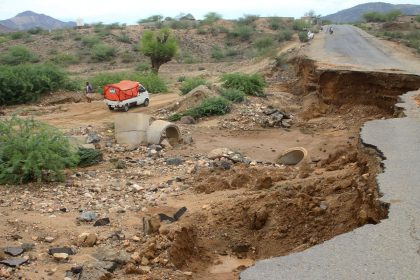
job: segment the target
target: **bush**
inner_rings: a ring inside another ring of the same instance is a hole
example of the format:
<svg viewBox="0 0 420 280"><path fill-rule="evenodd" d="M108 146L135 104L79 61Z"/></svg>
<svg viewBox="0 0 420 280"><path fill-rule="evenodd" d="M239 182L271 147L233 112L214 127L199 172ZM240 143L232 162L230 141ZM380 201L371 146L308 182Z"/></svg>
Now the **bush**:
<svg viewBox="0 0 420 280"><path fill-rule="evenodd" d="M67 66L71 65L76 64L79 62L80 58L77 56L72 54L68 54L60 53L61 54L57 54L50 60L56 64L63 66Z"/></svg>
<svg viewBox="0 0 420 280"><path fill-rule="evenodd" d="M239 103L245 100L245 93L239 90L232 88L229 89L225 89L221 92L221 96L230 101L231 101L235 103Z"/></svg>
<svg viewBox="0 0 420 280"><path fill-rule="evenodd" d="M207 34L206 28L205 30L204 28L200 26L200 27L197 28L197 34L202 35L203 35Z"/></svg>
<svg viewBox="0 0 420 280"><path fill-rule="evenodd" d="M170 23L170 27L173 29L189 29L190 27L190 22L185 20L175 20Z"/></svg>
<svg viewBox="0 0 420 280"><path fill-rule="evenodd" d="M85 167L94 165L100 163L103 159L103 157L102 152L95 149L86 148L80 147L77 152L79 159L79 163L77 164L81 167Z"/></svg>
<svg viewBox="0 0 420 280"><path fill-rule="evenodd" d="M177 82L182 82L186 80L186 77L184 76L180 76L179 78L178 76Z"/></svg>
<svg viewBox="0 0 420 280"><path fill-rule="evenodd" d="M133 53L126 51L121 55L121 62L126 63L128 63L132 62L136 60L136 56Z"/></svg>
<svg viewBox="0 0 420 280"><path fill-rule="evenodd" d="M300 41L303 42L307 42L309 41L307 32L305 31L301 31L303 32L299 32L298 35Z"/></svg>
<svg viewBox="0 0 420 280"><path fill-rule="evenodd" d="M416 17L416 21L420 23L420 15L419 15L417 16Z"/></svg>
<svg viewBox="0 0 420 280"><path fill-rule="evenodd" d="M14 40L21 39L25 38L29 36L29 34L25 32L20 32L20 31L18 32L14 32L10 34L10 38Z"/></svg>
<svg viewBox="0 0 420 280"><path fill-rule="evenodd" d="M291 40L292 36L293 36L293 32L287 29L281 31L277 34L277 38L276 38L278 42L288 41Z"/></svg>
<svg viewBox="0 0 420 280"><path fill-rule="evenodd" d="M274 46L274 40L270 37L259 38L254 44L254 47L260 51L264 50L265 49L270 48Z"/></svg>
<svg viewBox="0 0 420 280"><path fill-rule="evenodd" d="M141 63L137 65L135 69L136 71L141 72L147 72L151 71L151 68L149 64L145 63Z"/></svg>
<svg viewBox="0 0 420 280"><path fill-rule="evenodd" d="M91 48L95 45L100 43L100 39L96 36L84 36L86 37L82 37L81 41L83 46L87 46L87 47Z"/></svg>
<svg viewBox="0 0 420 280"><path fill-rule="evenodd" d="M222 97L209 97L205 99L198 105L181 113L176 113L167 118L171 121L175 121L179 120L183 116L190 116L196 119L203 117L217 115L224 115L230 111L230 101Z"/></svg>
<svg viewBox="0 0 420 280"><path fill-rule="evenodd" d="M223 17L219 14L215 12L210 12L205 15L204 16L203 23L211 25L222 18Z"/></svg>
<svg viewBox="0 0 420 280"><path fill-rule="evenodd" d="M142 19L137 22L138 24L151 22L155 22L162 21L163 17L162 15L153 15L147 18L143 19Z"/></svg>
<svg viewBox="0 0 420 280"><path fill-rule="evenodd" d="M255 31L252 27L245 25L237 25L232 31L228 33L228 37L231 38L238 38L243 41L247 41L250 40Z"/></svg>
<svg viewBox="0 0 420 280"><path fill-rule="evenodd" d="M32 35L41 34L43 33L43 29L39 27L34 27L36 28L32 28L27 31L29 34L34 34Z"/></svg>
<svg viewBox="0 0 420 280"><path fill-rule="evenodd" d="M64 37L62 31L54 31L51 35L51 39L54 40L59 41L57 40L62 40Z"/></svg>
<svg viewBox="0 0 420 280"><path fill-rule="evenodd" d="M72 152L67 138L57 129L46 124L27 119L12 118L12 119L0 121L0 184L20 184L35 181L39 182L44 181L50 181L63 180L64 176L62 172L64 168L76 166L78 159L76 154Z"/></svg>
<svg viewBox="0 0 420 280"><path fill-rule="evenodd" d="M3 64L12 65L16 65L26 63L34 63L39 61L38 56L30 52L27 48L23 46L17 45L18 46L13 46L9 48L6 52L0 55L0 63Z"/></svg>
<svg viewBox="0 0 420 280"><path fill-rule="evenodd" d="M192 90L200 85L204 85L207 83L206 80L200 77L191 77L193 78L188 78L184 81L182 83L180 88L182 95L184 95L188 93Z"/></svg>
<svg viewBox="0 0 420 280"><path fill-rule="evenodd" d="M293 29L297 31L303 31L308 29L309 27L310 29L311 24L307 22L304 20L295 20L293 23Z"/></svg>
<svg viewBox="0 0 420 280"><path fill-rule="evenodd" d="M259 19L259 15L243 15L245 16L238 19L238 24L243 25L253 25L255 21Z"/></svg>
<svg viewBox="0 0 420 280"><path fill-rule="evenodd" d="M106 61L115 56L116 51L114 48L104 44L100 43L93 46L91 52L91 59L96 62Z"/></svg>
<svg viewBox="0 0 420 280"><path fill-rule="evenodd" d="M232 89L236 89L241 91L248 95L260 96L264 96L263 90L266 85L264 79L261 75L255 74L251 75L238 73L229 73L231 74L226 74L222 76L221 80L225 88Z"/></svg>
<svg viewBox="0 0 420 280"><path fill-rule="evenodd" d="M129 43L127 44L131 43L131 40L127 33L123 32L119 35L121 36L117 36L117 40L124 43Z"/></svg>
<svg viewBox="0 0 420 280"><path fill-rule="evenodd" d="M156 74L154 73L150 73L146 75L141 75L139 78L139 82L144 86L145 86L149 93L163 93L168 91L168 89L165 81Z"/></svg>
<svg viewBox="0 0 420 280"><path fill-rule="evenodd" d="M0 104L10 105L15 104L19 104L37 101L42 94L60 89L70 89L74 88L74 84L69 80L67 74L57 67L48 64L25 65L11 66L0 66L0 84L2 85L0 88Z"/></svg>
<svg viewBox="0 0 420 280"><path fill-rule="evenodd" d="M218 61L224 58L224 54L222 50L218 47L216 47L214 46L211 51L211 57L216 60Z"/></svg>

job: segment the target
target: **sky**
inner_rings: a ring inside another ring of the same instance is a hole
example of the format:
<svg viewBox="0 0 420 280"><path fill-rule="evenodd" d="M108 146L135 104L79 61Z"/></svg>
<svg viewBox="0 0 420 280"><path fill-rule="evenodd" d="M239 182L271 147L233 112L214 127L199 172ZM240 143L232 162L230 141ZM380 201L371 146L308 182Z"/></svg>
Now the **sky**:
<svg viewBox="0 0 420 280"><path fill-rule="evenodd" d="M197 19L201 19L207 12L217 12L227 19L231 19L238 18L246 14L265 16L288 16L297 18L304 15L304 13L312 9L318 14L326 15L367 2L379 2L380 0L369 1L351 0L255 0L252 1L246 0L237 1L233 0L210 0L206 1L194 0L151 0L147 1L141 0L0 0L0 20L10 18L21 12L28 10L38 13L42 13L61 20L67 21L82 18L84 23L93 23L97 22L110 23L118 22L121 23L134 24L140 19L157 14L173 17L181 13L191 13ZM416 4L420 5L420 0L396 0L394 1L383 1L394 4Z"/></svg>

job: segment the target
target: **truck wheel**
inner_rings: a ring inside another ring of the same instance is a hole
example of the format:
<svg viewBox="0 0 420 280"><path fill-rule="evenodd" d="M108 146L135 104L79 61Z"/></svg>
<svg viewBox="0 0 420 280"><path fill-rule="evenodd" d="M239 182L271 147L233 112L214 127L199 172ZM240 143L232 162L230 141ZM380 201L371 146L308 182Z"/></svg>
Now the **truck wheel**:
<svg viewBox="0 0 420 280"><path fill-rule="evenodd" d="M129 105L127 104L125 104L123 108L126 113L129 109Z"/></svg>
<svg viewBox="0 0 420 280"><path fill-rule="evenodd" d="M115 109L111 106L108 106L109 110L112 111Z"/></svg>
<svg viewBox="0 0 420 280"><path fill-rule="evenodd" d="M145 99L144 104L143 102L144 107L147 107L149 104L149 99Z"/></svg>

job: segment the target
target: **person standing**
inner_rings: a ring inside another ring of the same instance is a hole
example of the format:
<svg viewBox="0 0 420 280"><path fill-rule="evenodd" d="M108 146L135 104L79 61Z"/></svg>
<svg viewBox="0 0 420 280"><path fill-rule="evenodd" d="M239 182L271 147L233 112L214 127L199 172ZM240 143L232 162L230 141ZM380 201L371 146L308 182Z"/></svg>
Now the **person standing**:
<svg viewBox="0 0 420 280"><path fill-rule="evenodd" d="M93 89L90 83L88 82L86 82L85 91L86 96L88 104L89 102L90 104L93 98Z"/></svg>

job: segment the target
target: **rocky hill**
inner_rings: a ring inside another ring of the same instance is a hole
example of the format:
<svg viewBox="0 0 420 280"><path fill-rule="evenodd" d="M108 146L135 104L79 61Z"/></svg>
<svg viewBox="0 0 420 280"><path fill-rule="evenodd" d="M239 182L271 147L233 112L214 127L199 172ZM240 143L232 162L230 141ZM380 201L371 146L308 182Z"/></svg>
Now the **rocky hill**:
<svg viewBox="0 0 420 280"><path fill-rule="evenodd" d="M5 26L0 24L0 33L6 33L11 32L14 30L12 29L11 29Z"/></svg>
<svg viewBox="0 0 420 280"><path fill-rule="evenodd" d="M8 28L18 30L27 30L38 27L46 30L51 29L56 29L67 28L75 26L77 24L74 22L64 22L51 17L44 14L38 14L34 12L30 11L26 11L19 14L12 18L0 21L0 25L2 25Z"/></svg>
<svg viewBox="0 0 420 280"><path fill-rule="evenodd" d="M397 5L381 2L371 3L361 4L351 8L343 10L333 14L323 17L323 19L331 20L333 22L340 23L361 21L364 13L371 12L376 12L385 13L394 10L398 10L405 14L413 15L420 14L420 5L402 4Z"/></svg>

